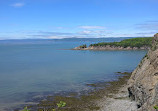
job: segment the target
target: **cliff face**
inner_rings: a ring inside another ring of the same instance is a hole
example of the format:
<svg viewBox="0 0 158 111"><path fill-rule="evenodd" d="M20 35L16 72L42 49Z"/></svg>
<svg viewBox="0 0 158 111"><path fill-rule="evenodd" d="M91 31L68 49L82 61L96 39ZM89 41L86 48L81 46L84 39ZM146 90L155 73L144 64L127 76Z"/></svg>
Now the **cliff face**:
<svg viewBox="0 0 158 111"><path fill-rule="evenodd" d="M154 111L154 110L153 106L156 105L158 106L158 34L157 34L155 35L154 36L152 46L151 48L138 66L133 72L131 77L128 82L129 88L128 87L129 95L130 97L137 102L138 110L139 111Z"/></svg>

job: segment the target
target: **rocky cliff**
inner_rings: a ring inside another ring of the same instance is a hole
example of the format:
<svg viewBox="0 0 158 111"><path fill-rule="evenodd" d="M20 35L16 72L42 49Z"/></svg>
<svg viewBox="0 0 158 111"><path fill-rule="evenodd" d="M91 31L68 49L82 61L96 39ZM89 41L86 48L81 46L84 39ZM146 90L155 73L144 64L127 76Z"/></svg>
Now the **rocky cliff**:
<svg viewBox="0 0 158 111"><path fill-rule="evenodd" d="M138 66L133 72L131 77L128 82L129 88L128 87L129 95L133 101L134 99L137 103L138 109L138 111L154 111L154 110L153 106L157 105L158 107L158 34L155 34L152 42L152 46L151 48L143 59Z"/></svg>

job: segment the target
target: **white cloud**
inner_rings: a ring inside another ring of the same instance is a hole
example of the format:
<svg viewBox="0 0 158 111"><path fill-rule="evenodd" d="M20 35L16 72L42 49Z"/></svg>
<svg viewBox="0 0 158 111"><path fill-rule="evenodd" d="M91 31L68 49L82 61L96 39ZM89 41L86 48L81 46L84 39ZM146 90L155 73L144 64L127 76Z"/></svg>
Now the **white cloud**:
<svg viewBox="0 0 158 111"><path fill-rule="evenodd" d="M86 30L82 31L78 33L82 35L87 35L92 33L92 31Z"/></svg>
<svg viewBox="0 0 158 111"><path fill-rule="evenodd" d="M52 39L61 39L65 37L59 36L49 36L45 38Z"/></svg>
<svg viewBox="0 0 158 111"><path fill-rule="evenodd" d="M22 3L15 3L10 6L17 7L22 7L26 4Z"/></svg>
<svg viewBox="0 0 158 111"><path fill-rule="evenodd" d="M105 29L107 27L99 26L79 26L79 28L84 29L88 29L86 30L93 29Z"/></svg>
<svg viewBox="0 0 158 111"><path fill-rule="evenodd" d="M142 30L147 30L150 31L148 30L152 31L150 30L154 31L158 31L158 21L148 21L146 22L145 22L141 24L136 24L136 28L138 28Z"/></svg>

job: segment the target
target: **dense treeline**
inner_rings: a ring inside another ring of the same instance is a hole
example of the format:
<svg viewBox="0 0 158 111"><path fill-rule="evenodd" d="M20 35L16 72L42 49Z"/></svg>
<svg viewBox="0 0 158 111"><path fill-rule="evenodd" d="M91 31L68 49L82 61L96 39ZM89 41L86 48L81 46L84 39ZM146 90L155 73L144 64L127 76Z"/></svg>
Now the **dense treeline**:
<svg viewBox="0 0 158 111"><path fill-rule="evenodd" d="M91 46L95 46L93 47L102 46L108 46L106 45L114 46L119 47L117 46L124 47L125 48L130 46L130 47L134 48L132 47L138 47L138 48L146 46L146 47L150 47L152 43L152 37L146 37L142 38L135 38L122 40L121 42L111 42L107 43L109 42L105 42L94 44L89 45Z"/></svg>

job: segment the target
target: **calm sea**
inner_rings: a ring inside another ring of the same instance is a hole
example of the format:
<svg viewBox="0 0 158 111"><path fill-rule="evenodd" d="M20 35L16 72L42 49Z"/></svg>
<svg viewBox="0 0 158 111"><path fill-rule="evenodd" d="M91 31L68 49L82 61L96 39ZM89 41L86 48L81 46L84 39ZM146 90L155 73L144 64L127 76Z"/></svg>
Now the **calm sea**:
<svg viewBox="0 0 158 111"><path fill-rule="evenodd" d="M50 40L10 40L0 41L0 109L22 104L28 102L33 98L49 94L52 94L65 91L74 91L78 92L91 89L85 84L98 82L103 81L110 81L115 79L119 76L114 72L123 72L127 71L130 72L135 69L137 65L146 53L146 51L93 51L66 50L64 49L69 49L83 44L87 44L100 42L104 41L105 42L119 41L125 38L118 38L96 39L80 39L70 38L72 39Z"/></svg>

